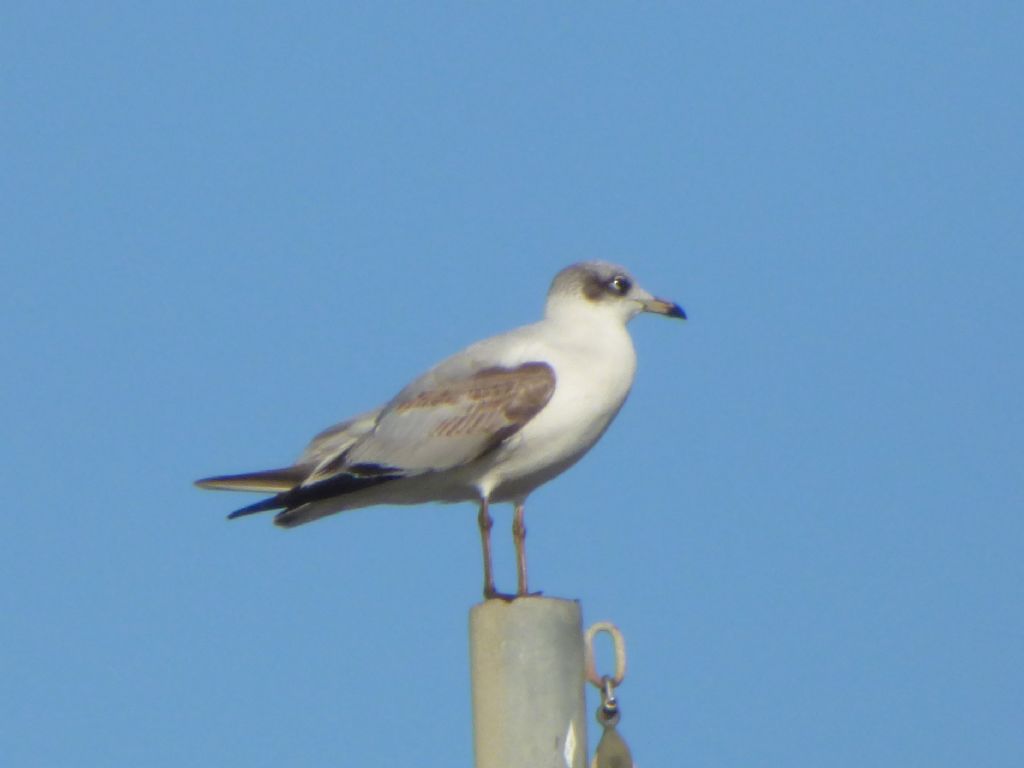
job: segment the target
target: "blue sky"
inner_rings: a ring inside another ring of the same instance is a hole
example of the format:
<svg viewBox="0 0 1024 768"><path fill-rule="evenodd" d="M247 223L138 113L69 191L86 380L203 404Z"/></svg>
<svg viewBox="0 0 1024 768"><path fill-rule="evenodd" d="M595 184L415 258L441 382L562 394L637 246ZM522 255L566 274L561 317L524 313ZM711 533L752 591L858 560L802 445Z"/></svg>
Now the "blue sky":
<svg viewBox="0 0 1024 768"><path fill-rule="evenodd" d="M480 337L537 319L552 274L577 259L602 258L627 264L647 289L685 305L687 325L642 316L632 326L641 364L632 397L603 441L579 466L533 495L528 510L531 581L549 595L580 598L586 621L615 620L631 650L621 726L640 765L1018 766L1024 762L1024 418L1022 9L1019 3L554 4L100 3L85 5L8 2L0 13L3 47L2 189L5 514L0 518L1 756L15 766L470 765L472 760L466 621L481 579L474 511L470 506L363 510L284 533L262 518L227 523L223 515L248 498L196 491L195 477L285 464L317 429L382 401L433 362ZM508 509L497 514L498 585L514 584Z"/></svg>

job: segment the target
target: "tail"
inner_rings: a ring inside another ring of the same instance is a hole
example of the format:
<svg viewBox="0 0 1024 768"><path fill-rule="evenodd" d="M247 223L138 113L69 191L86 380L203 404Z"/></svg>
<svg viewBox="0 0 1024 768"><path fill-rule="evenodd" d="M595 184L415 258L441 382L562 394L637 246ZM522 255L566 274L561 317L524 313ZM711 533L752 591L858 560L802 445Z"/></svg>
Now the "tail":
<svg viewBox="0 0 1024 768"><path fill-rule="evenodd" d="M288 491L301 484L313 468L299 465L289 467L232 475L215 476L194 481L196 486L206 489L271 493L280 493Z"/></svg>
<svg viewBox="0 0 1024 768"><path fill-rule="evenodd" d="M303 515L289 514L301 506L345 495L400 478L404 475L397 471L384 472L370 476L342 473L308 485L301 484L309 474L310 468L299 465L293 467L234 475L210 477L195 482L198 487L209 489L266 492L277 492L273 496L234 511L228 515L228 520L270 510L284 510L275 517L275 523L284 527L291 527L316 518L312 517L307 520Z"/></svg>

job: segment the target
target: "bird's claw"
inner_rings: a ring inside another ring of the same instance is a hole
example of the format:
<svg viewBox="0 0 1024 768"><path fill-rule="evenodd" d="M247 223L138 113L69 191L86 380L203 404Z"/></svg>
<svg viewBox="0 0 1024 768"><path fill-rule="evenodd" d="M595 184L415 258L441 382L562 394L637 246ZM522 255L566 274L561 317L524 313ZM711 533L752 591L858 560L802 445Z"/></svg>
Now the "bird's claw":
<svg viewBox="0 0 1024 768"><path fill-rule="evenodd" d="M484 590L484 600L499 599L509 603L519 598L528 597L538 597L543 595L542 591L517 593L517 594L502 593L496 590Z"/></svg>
<svg viewBox="0 0 1024 768"><path fill-rule="evenodd" d="M510 602L516 599L517 595L499 592L494 589L485 589L483 595L485 600L499 599L508 602Z"/></svg>

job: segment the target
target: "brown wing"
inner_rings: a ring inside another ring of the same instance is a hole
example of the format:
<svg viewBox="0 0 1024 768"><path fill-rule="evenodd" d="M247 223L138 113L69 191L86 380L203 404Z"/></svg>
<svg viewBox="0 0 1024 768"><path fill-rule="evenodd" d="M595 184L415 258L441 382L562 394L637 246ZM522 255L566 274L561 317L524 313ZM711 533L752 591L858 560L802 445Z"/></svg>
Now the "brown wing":
<svg viewBox="0 0 1024 768"><path fill-rule="evenodd" d="M492 450L518 431L548 403L555 389L555 374L550 365L540 362L529 362L512 368L488 367L457 378L426 375L412 385L382 411L374 429L337 456L321 464L307 482L317 482L338 472L369 471L373 468L410 474L448 469L468 463Z"/></svg>

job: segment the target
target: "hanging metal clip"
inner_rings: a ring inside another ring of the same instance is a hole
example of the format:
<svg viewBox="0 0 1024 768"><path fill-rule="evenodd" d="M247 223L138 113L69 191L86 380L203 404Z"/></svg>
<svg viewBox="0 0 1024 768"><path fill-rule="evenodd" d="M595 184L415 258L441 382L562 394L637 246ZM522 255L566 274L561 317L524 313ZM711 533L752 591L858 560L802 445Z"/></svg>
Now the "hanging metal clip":
<svg viewBox="0 0 1024 768"><path fill-rule="evenodd" d="M590 768L634 768L634 764L628 747L616 729L621 716L618 700L615 695L615 690L624 681L626 670L626 656L624 639L618 628L610 622L598 622L591 626L585 634L586 676L588 681L600 690L601 704L596 713L596 719L604 730ZM593 645L595 635L600 632L607 632L612 638L615 656L615 668L614 675L598 676Z"/></svg>
<svg viewBox="0 0 1024 768"><path fill-rule="evenodd" d="M604 677L597 675L593 642L597 633L602 632L608 633L612 640L615 654L615 671L614 676L608 677L613 688L620 686L624 680L626 672L626 653L624 639L619 629L612 622L596 622L587 629L585 636L586 673L588 681L600 689L604 687Z"/></svg>

